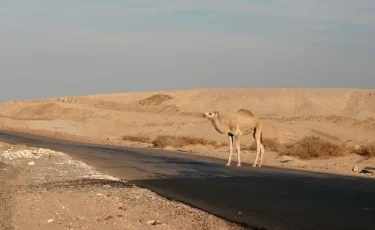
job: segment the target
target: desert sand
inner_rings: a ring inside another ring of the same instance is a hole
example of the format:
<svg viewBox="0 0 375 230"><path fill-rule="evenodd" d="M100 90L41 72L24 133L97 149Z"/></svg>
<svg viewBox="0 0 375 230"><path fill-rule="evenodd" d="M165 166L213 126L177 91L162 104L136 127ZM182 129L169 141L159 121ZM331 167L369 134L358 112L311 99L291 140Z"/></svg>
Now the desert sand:
<svg viewBox="0 0 375 230"><path fill-rule="evenodd" d="M8 230L17 229L23 230L38 229L146 229L245 229L240 226L226 221L215 216L184 204L166 199L149 190L140 188L129 183L125 180L105 174L85 163L74 159L65 153L57 152L47 149L37 148L21 145L12 145L0 142L0 229Z"/></svg>
<svg viewBox="0 0 375 230"><path fill-rule="evenodd" d="M152 139L161 135L179 135L203 138L220 142L227 143L227 136L216 132L211 123L202 117L202 113L209 111L218 111L224 118L242 108L248 109L261 118L263 122L263 138L275 138L281 143L292 143L306 136L314 135L341 145L354 146L375 142L375 89L281 89L241 88L239 89L202 89L111 94L80 96L68 96L38 100L11 101L0 104L0 128L4 130L13 130L81 141L104 144L152 148L152 143L141 143L121 140L124 135L148 137ZM295 157L283 156L266 149L263 166L273 166L351 175L371 177L373 175L359 173L364 167L375 167L375 160L352 154L326 159L301 160ZM228 157L228 146L217 147L198 145L191 145L176 148L170 147L165 148L224 159ZM252 163L255 156L255 151L244 150L241 155L243 163ZM252 136L246 136L240 141L246 146L250 146L253 141ZM357 172L351 171L355 165L359 168ZM233 162L238 155L234 151Z"/></svg>

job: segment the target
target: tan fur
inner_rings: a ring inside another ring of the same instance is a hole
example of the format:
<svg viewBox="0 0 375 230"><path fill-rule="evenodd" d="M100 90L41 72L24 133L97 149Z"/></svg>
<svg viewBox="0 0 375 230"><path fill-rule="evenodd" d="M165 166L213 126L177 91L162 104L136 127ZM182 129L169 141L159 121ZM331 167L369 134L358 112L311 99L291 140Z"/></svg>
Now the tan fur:
<svg viewBox="0 0 375 230"><path fill-rule="evenodd" d="M240 109L239 108L238 113L241 113L246 114L246 115L255 117L255 115L250 111L246 109Z"/></svg>
<svg viewBox="0 0 375 230"><path fill-rule="evenodd" d="M258 166L261 167L263 158L264 150L263 142L262 137L262 124L259 118L250 111L245 109L241 109L236 112L230 115L228 123L223 123L221 119L219 114L217 111L204 113L203 116L211 121L216 130L220 133L228 135L229 143L229 157L228 161L227 166L230 166L233 150L233 143L235 142L238 155L238 162L237 166L241 166L240 151L240 136L245 135L252 134L257 144L257 148L255 161L252 167L256 167L256 162L257 164L259 154L261 154L260 162Z"/></svg>

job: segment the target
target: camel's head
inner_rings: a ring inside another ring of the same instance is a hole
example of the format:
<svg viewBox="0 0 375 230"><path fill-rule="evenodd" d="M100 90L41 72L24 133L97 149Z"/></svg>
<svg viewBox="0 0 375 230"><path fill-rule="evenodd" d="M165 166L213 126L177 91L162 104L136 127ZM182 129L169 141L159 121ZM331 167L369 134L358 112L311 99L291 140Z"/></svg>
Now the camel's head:
<svg viewBox="0 0 375 230"><path fill-rule="evenodd" d="M216 111L212 112L207 112L203 114L203 117L208 119L211 120L218 119L219 117L219 113Z"/></svg>

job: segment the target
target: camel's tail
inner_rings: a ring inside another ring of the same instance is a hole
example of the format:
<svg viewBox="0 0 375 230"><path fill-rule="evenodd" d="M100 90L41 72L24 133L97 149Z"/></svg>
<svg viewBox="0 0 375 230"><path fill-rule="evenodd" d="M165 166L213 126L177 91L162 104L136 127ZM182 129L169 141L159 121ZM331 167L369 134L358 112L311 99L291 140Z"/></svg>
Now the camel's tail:
<svg viewBox="0 0 375 230"><path fill-rule="evenodd" d="M260 141L261 144L263 144L263 140L262 136L263 132L261 132Z"/></svg>

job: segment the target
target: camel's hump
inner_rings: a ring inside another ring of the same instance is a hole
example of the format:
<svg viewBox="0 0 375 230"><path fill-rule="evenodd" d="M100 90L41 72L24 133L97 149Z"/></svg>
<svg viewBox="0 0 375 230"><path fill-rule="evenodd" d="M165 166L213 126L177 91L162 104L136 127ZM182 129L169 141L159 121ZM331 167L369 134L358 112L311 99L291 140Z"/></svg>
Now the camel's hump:
<svg viewBox="0 0 375 230"><path fill-rule="evenodd" d="M246 109L240 109L239 108L238 113L242 113L250 116L255 116L252 112Z"/></svg>

